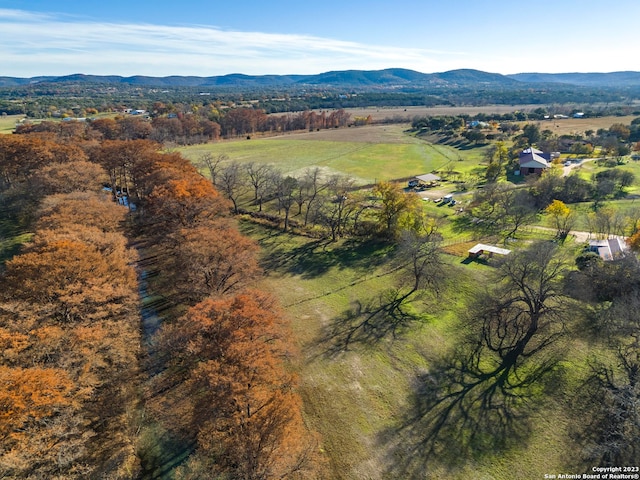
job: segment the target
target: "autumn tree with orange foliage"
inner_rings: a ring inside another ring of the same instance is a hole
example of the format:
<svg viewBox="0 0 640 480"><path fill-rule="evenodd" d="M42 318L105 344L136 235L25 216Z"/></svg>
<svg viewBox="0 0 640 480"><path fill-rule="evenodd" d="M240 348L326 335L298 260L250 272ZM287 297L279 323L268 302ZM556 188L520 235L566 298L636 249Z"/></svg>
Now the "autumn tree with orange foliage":
<svg viewBox="0 0 640 480"><path fill-rule="evenodd" d="M127 210L111 202L108 196L86 190L102 188L97 181L102 168L82 160L68 162L69 168L55 161L33 169L27 181L32 182L40 176L45 186L37 192L82 190L45 197L35 216L35 234L20 254L6 262L0 280L0 383L4 386L0 396L0 476L12 478L134 478L140 469L136 449L136 426L132 412L137 401L139 337L137 284L133 267L136 257L121 232ZM23 142L44 145L25 136Z"/></svg>
<svg viewBox="0 0 640 480"><path fill-rule="evenodd" d="M226 215L228 211L228 202L224 199L220 195L208 181L202 177L195 177L190 178L170 179L166 183L158 185L150 195L146 204L146 217L143 221L150 225L159 225L164 231L179 228L191 227L214 220L218 217Z"/></svg>
<svg viewBox="0 0 640 480"><path fill-rule="evenodd" d="M109 184L114 195L119 191L125 190L134 201L139 201L143 195L144 187L141 183L140 178L144 172L149 173L153 168L153 164L148 159L154 157L160 148L159 144L146 140L110 140L88 149L90 160L99 164L106 170L109 180Z"/></svg>
<svg viewBox="0 0 640 480"><path fill-rule="evenodd" d="M109 202L103 193L87 192L82 191L65 194L49 195L42 200L36 213L37 222L36 226L37 230L54 229L62 225L77 224L86 227L94 227L104 232L118 232L122 230L127 213L127 208Z"/></svg>
<svg viewBox="0 0 640 480"><path fill-rule="evenodd" d="M57 410L72 405L72 400L69 395L73 388L73 384L64 370L52 368L13 368L0 366L0 411L0 443L5 445L20 437L24 437L29 428L29 424L36 424L44 419L54 416Z"/></svg>
<svg viewBox="0 0 640 480"><path fill-rule="evenodd" d="M21 182L28 180L37 169L55 163L66 163L74 161L85 161L87 157L81 148L75 145L63 145L37 137L26 135L0 135L0 190L4 190Z"/></svg>
<svg viewBox="0 0 640 480"><path fill-rule="evenodd" d="M99 165L85 160L79 160L66 163L55 163L47 165L38 169L34 173L34 177L31 183L33 188L37 189L40 195L48 195L60 193L68 193L84 191L96 191L100 189L107 179L106 171Z"/></svg>
<svg viewBox="0 0 640 480"><path fill-rule="evenodd" d="M202 225L191 229L183 229L166 237L165 242L166 248L173 253L162 265L172 273L164 287L165 291L172 291L179 297L174 300L192 305L209 296L216 296L236 292L255 281L260 272L256 259L257 247L255 243L240 234L229 221L220 221L213 224Z"/></svg>
<svg viewBox="0 0 640 480"><path fill-rule="evenodd" d="M131 295L135 279L133 272L120 262L116 255L104 256L95 245L90 245L79 240L66 237L44 241L6 263L5 286L2 297L6 301L16 301L28 303L34 311L39 312L49 321L69 321L94 319L120 314L124 299Z"/></svg>
<svg viewBox="0 0 640 480"><path fill-rule="evenodd" d="M163 347L173 355L169 365L184 379L182 396L192 404L188 410L188 428L197 433L198 451L182 470L183 478L196 478L204 472L248 479L282 478L307 468L314 443L303 426L301 414L301 400L295 390L296 378L285 370L283 363L286 353L286 340L280 314L269 296L259 291L248 291L234 297L217 300L207 299L191 308L179 322L165 329L162 336Z"/></svg>
<svg viewBox="0 0 640 480"><path fill-rule="evenodd" d="M640 231L637 231L631 236L626 239L627 244L631 250L637 253L640 252Z"/></svg>

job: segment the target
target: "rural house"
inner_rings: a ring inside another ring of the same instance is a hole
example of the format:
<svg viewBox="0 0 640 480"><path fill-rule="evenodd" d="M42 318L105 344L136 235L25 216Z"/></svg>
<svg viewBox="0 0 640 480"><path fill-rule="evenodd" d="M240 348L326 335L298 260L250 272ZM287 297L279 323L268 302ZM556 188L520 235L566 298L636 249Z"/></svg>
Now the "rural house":
<svg viewBox="0 0 640 480"><path fill-rule="evenodd" d="M521 175L537 174L541 174L544 170L550 166L551 155L549 153L545 153L530 146L519 154L519 167Z"/></svg>

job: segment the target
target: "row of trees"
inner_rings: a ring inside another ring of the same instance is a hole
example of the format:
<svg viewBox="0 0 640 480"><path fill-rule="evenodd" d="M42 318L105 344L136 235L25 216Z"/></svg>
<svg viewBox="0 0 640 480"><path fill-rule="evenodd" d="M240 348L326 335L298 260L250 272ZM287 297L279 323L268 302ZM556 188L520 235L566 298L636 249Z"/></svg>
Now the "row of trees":
<svg viewBox="0 0 640 480"><path fill-rule="evenodd" d="M242 163L230 161L226 155L214 156L205 153L197 162L201 170L207 172L216 188L231 201L234 213L246 212L281 223L285 232L292 226L320 236L328 236L334 241L345 235L369 235L380 234L392 238L406 225L421 218L418 196L406 194L396 185L385 182L378 183L373 190L358 188L352 178L338 174L326 175L320 167L307 169L298 176L286 175L270 164L256 163Z"/></svg>
<svg viewBox="0 0 640 480"><path fill-rule="evenodd" d="M7 478L134 478L140 469L136 448L138 420L136 415L137 395L136 386L139 382L138 360L140 342L136 275L133 267L136 257L122 233L122 223L127 212L103 194L78 190L67 193L56 193L43 197L35 214L34 236L18 255L7 261L0 282L0 375L3 387L0 393L0 473ZM51 164L31 173L37 178L61 166ZM78 180L71 168L63 176L73 184ZM84 184L86 189L96 190L95 180Z"/></svg>
<svg viewBox="0 0 640 480"><path fill-rule="evenodd" d="M177 474L182 478L199 478L215 475L252 479L287 477L308 467L315 443L303 424L295 377L287 370L286 359L291 353L286 326L275 301L265 293L249 288L260 273L255 256L257 247L239 233L229 216L229 204L189 162L177 154L159 154L150 149L119 164L110 163L110 171L122 171L128 182L130 195L137 203L139 238L146 257L153 290L164 297L166 322L159 333L158 346L162 372L153 379L148 404L158 421L186 444L196 443L196 450Z"/></svg>
<svg viewBox="0 0 640 480"><path fill-rule="evenodd" d="M263 133L282 133L292 131L346 127L350 121L350 115L343 110L316 113L311 111L282 115L268 115L262 110L251 108L236 108L217 111L212 119L196 112L159 116L149 119L132 115L93 119L83 122L73 120L60 122L25 123L16 127L16 133L21 134L37 133L53 135L58 141L113 140L127 140L146 139L160 143L173 143L181 145L204 143L219 140L221 136L225 138Z"/></svg>
<svg viewBox="0 0 640 480"><path fill-rule="evenodd" d="M183 478L200 478L216 473L247 478L274 478L308 469L316 442L303 426L295 376L286 367L291 354L286 325L274 300L264 293L248 289L260 272L255 259L256 246L241 235L229 217L229 202L182 157L174 153L160 154L158 144L145 140L61 141L35 133L0 137L1 196L10 216L37 233L20 254L7 261L1 278L0 313L0 376L5 387L0 395L0 470L4 476L24 478L134 478L141 472L141 457L148 457L139 441L142 411L156 413L154 419L188 443L196 442L197 450L181 471ZM145 254L143 265L150 270L152 288L165 298L167 322L148 361L162 370L154 379L142 410L139 404L144 376L137 366L142 359L136 275L133 269L137 256L122 233L124 219L135 218L136 242Z"/></svg>

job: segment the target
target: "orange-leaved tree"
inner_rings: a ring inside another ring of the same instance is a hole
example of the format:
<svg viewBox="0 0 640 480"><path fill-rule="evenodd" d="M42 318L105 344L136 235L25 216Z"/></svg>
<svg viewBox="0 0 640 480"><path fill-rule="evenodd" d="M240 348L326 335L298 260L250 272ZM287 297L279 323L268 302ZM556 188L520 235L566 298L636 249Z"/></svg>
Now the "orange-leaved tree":
<svg viewBox="0 0 640 480"><path fill-rule="evenodd" d="M0 443L7 445L28 434L29 429L48 418L56 415L60 409L71 406L73 401L70 395L74 386L65 371L57 368L25 368L0 366L0 419Z"/></svg>
<svg viewBox="0 0 640 480"><path fill-rule="evenodd" d="M304 468L312 443L302 423L300 398L295 389L295 378L283 367L285 354L282 325L272 299L266 294L256 291L249 291L234 297L219 300L207 299L191 308L180 322L169 328L164 332L165 344L173 353L173 366L188 372L185 384L192 403L191 423L197 433L198 451L190 468L197 464L216 473L231 475L235 478L256 479L281 478Z"/></svg>
<svg viewBox="0 0 640 480"><path fill-rule="evenodd" d="M178 294L178 300L193 304L211 295L219 295L235 292L253 282L260 272L256 259L257 245L251 240L241 235L229 220L222 219L218 222L189 229L181 229L176 233L168 235L163 244L173 255L168 255L163 264L174 274L167 279L170 283L166 285L167 291L172 291Z"/></svg>

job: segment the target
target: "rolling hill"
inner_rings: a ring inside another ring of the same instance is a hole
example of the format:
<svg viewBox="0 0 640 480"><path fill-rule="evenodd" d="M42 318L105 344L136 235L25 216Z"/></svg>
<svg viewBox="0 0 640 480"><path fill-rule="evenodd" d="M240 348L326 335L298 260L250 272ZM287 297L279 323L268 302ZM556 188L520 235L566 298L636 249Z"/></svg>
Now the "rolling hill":
<svg viewBox="0 0 640 480"><path fill-rule="evenodd" d="M164 77L134 76L126 77L111 75L106 76L77 74L62 76L43 76L28 78L0 76L0 87L16 87L43 83L56 84L62 83L95 84L112 84L159 87L261 87L298 86L357 87L395 88L402 87L482 87L521 88L527 84L563 84L594 87L617 87L640 86L640 72L584 73L563 73L559 74L537 73L524 73L505 75L469 69L464 69L428 74L406 69L392 68L381 70L368 71L362 70L331 71L315 75L247 75L236 73L227 75L206 77L188 76L170 76Z"/></svg>

